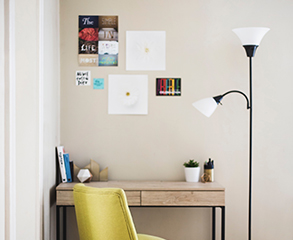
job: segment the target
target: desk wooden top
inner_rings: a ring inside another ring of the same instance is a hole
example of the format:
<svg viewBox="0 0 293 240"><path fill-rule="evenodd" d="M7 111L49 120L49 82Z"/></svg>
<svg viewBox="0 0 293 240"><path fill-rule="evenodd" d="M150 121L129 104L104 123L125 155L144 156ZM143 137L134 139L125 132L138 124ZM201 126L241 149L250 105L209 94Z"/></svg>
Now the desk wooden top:
<svg viewBox="0 0 293 240"><path fill-rule="evenodd" d="M127 191L225 191L225 188L217 182L213 182L201 183L202 182L193 183L182 181L109 181L107 182L97 182L85 183L86 186L101 188L121 188ZM56 191L72 191L74 186L78 182L74 182L70 183L62 183L57 186Z"/></svg>

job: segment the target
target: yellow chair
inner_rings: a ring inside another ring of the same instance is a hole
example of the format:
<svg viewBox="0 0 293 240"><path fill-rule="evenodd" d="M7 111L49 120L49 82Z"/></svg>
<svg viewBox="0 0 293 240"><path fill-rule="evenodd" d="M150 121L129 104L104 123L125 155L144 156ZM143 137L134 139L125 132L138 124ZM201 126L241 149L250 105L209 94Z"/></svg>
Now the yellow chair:
<svg viewBox="0 0 293 240"><path fill-rule="evenodd" d="M112 188L99 188L87 187L83 184L76 184L74 187L74 201L80 240L164 240L164 239L148 235L141 234L137 234L135 228L124 191L122 189Z"/></svg>

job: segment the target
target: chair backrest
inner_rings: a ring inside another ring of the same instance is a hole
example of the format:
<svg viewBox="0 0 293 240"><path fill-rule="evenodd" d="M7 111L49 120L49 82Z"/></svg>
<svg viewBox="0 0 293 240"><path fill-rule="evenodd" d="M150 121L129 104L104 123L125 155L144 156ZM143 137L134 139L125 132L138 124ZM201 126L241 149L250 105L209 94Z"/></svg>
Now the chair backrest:
<svg viewBox="0 0 293 240"><path fill-rule="evenodd" d="M82 184L76 184L74 187L74 201L80 240L138 240L137 234L135 228L124 191L122 189L112 188L97 188L87 187Z"/></svg>

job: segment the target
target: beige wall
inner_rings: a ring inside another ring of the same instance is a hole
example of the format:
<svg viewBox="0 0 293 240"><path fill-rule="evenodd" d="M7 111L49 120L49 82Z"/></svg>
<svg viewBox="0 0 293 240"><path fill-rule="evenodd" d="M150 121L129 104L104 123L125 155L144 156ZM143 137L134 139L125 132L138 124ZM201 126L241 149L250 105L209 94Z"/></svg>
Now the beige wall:
<svg viewBox="0 0 293 240"><path fill-rule="evenodd" d="M223 100L224 106L220 106L211 118L207 119L192 107L191 103L199 99L220 94L232 89L238 89L248 93L248 60L238 38L231 30L236 27L257 26L270 27L271 31L265 36L253 60L254 131L253 140L253 238L270 240L281 239L293 239L293 233L289 224L293 222L292 198L293 200L292 149L293 138L292 131L293 110L291 112L293 81L291 81L293 70L291 66L293 32L287 30L292 28L292 18L293 2L289 0L277 1L267 1L263 0L251 1L149 0L124 0L93 1L61 0L60 4L61 50L61 142L77 165L81 167L87 164L92 157L103 167L109 166L109 179L130 180L184 180L182 163L192 157L202 163L211 156L216 162L215 179L226 187L226 201L227 205L226 230L228 240L247 240L248 170L248 114L244 98L239 95L231 95ZM119 67L79 67L77 61L78 31L78 15L119 15ZM204 209L140 209L136 208L132 211L138 232L155 234L171 240L194 239L210 239L211 211ZM149 74L149 114L145 116L107 115L108 74ZM166 30L166 39L167 60L166 71L133 72L125 71L125 34L126 30ZM182 96L178 98L155 97L155 77L181 76L182 80ZM75 70L91 70L92 77L105 78L105 90L94 90L90 87L75 87ZM69 212L69 217L72 224L68 233L71 240L78 239L73 212Z"/></svg>

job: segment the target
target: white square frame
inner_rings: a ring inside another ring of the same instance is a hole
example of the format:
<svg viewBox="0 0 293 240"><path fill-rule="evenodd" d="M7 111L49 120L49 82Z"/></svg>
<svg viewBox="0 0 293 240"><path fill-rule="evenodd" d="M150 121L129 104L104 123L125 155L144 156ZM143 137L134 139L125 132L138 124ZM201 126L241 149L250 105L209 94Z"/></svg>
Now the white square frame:
<svg viewBox="0 0 293 240"><path fill-rule="evenodd" d="M108 114L127 114L144 115L148 114L148 75L108 75Z"/></svg>
<svg viewBox="0 0 293 240"><path fill-rule="evenodd" d="M126 31L126 70L131 71L135 71L139 70L146 71L144 70L151 71L158 71L162 70L162 71L166 70L166 31Z"/></svg>

